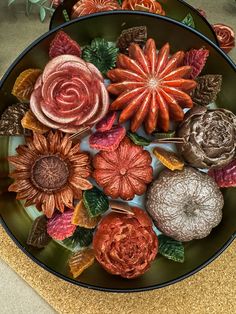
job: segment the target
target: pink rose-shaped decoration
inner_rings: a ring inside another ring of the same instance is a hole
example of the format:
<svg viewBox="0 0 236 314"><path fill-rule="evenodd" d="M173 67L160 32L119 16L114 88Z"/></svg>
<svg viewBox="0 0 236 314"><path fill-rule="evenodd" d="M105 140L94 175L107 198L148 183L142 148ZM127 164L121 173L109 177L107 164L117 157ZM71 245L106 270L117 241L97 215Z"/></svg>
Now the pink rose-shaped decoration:
<svg viewBox="0 0 236 314"><path fill-rule="evenodd" d="M30 101L30 106L32 111L39 121L50 128L57 129L69 133L74 133L87 126L92 126L103 118L107 113L109 105L109 99L104 82L103 78L99 70L93 64L86 62L77 56L69 55L61 55L51 60L46 66L42 74L38 79L35 85Z"/></svg>
<svg viewBox="0 0 236 314"><path fill-rule="evenodd" d="M235 36L234 32L232 28L226 25L222 24L214 24L213 27L216 34L217 38L219 42L220 48L226 53L227 53L234 48L235 44Z"/></svg>

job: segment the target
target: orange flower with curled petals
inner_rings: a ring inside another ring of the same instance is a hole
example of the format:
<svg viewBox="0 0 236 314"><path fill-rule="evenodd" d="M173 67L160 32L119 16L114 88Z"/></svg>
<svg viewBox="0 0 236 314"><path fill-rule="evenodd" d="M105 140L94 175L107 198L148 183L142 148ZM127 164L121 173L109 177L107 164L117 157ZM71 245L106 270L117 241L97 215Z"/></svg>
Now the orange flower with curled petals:
<svg viewBox="0 0 236 314"><path fill-rule="evenodd" d="M124 0L122 4L122 9L127 10L132 10L145 11L158 14L161 15L165 15L165 12L162 7L160 3L154 0Z"/></svg>
<svg viewBox="0 0 236 314"><path fill-rule="evenodd" d="M100 265L108 272L114 275L119 275L124 278L131 279L142 275L150 268L151 264L155 258L158 251L158 239L152 228L152 222L146 212L137 207L132 207L132 211L135 215L117 213L111 212L102 219L95 232L93 240L93 247L95 252L95 256Z"/></svg>
<svg viewBox="0 0 236 314"><path fill-rule="evenodd" d="M71 15L72 19L73 19L80 16L87 15L98 12L106 11L117 10L121 8L116 0L80 0L73 6Z"/></svg>

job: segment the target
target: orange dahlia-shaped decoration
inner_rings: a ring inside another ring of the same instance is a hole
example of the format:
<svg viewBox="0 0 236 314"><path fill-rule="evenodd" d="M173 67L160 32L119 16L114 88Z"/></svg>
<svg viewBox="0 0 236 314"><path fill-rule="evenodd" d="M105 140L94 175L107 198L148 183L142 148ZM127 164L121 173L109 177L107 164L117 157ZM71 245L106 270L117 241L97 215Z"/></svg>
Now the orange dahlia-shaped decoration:
<svg viewBox="0 0 236 314"><path fill-rule="evenodd" d="M38 210L43 211L49 219L57 208L62 213L66 207L73 209L73 198L81 199L83 190L91 189L92 185L87 179L90 174L90 158L88 154L80 151L80 144L73 145L68 135L64 135L58 131L54 133L49 131L48 135L44 135L37 133L33 133L33 138L26 139L26 145L20 145L16 150L19 156L14 156L8 157L9 163L16 168L10 175L16 181L9 186L9 191L17 192L17 199L26 199L25 207L35 204Z"/></svg>
<svg viewBox="0 0 236 314"><path fill-rule="evenodd" d="M77 17L94 13L99 12L105 11L116 10L120 9L120 7L117 1L115 0L80 0L73 6L71 16L72 19Z"/></svg>
<svg viewBox="0 0 236 314"><path fill-rule="evenodd" d="M170 120L179 121L183 120L184 114L182 108L188 107L192 107L193 103L191 98L188 93L195 88L197 84L194 80L183 78L191 72L191 66L179 66L183 60L184 56L184 51L179 51L169 57L170 47L168 43L163 46L157 54L155 40L150 38L147 41L143 51L138 44L132 43L129 47L129 57L123 54L119 54L117 60L117 68L108 71L107 76L115 83L110 84L107 88L110 93L118 96L114 102L110 105L110 110L122 110L119 120L122 123L132 118L131 123L131 129L133 133L144 123L147 133L152 133L157 127L165 132L169 130Z"/></svg>
<svg viewBox="0 0 236 314"><path fill-rule="evenodd" d="M161 15L165 15L165 12L162 7L160 3L154 0L124 0L122 3L122 9L127 10L134 10L145 11L158 14Z"/></svg>
<svg viewBox="0 0 236 314"><path fill-rule="evenodd" d="M126 137L120 144L116 150L111 152L101 151L94 157L93 162L94 169L93 176L96 181L104 190L105 194L113 198L117 198L119 197L125 200L129 200L133 199L135 195L141 195L145 193L147 184L151 182L153 177L153 170L151 166L152 159L148 151L145 150L140 146L134 144Z"/></svg>

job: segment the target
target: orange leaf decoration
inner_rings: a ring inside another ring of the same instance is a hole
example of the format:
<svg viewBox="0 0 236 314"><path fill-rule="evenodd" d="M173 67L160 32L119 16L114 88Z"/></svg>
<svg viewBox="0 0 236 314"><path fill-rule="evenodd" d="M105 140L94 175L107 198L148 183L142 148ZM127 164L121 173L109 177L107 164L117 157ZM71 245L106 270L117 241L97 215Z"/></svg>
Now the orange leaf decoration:
<svg viewBox="0 0 236 314"><path fill-rule="evenodd" d="M24 71L17 77L17 78L14 85L12 90L12 94L20 100L22 101L26 101L30 100L31 93L33 92L34 86L39 76L42 72L40 69L28 69Z"/></svg>
<svg viewBox="0 0 236 314"><path fill-rule="evenodd" d="M43 134L49 131L50 129L46 126L44 125L39 121L37 119L31 111L27 111L25 115L21 121L21 124L23 128L32 130L33 131L38 133Z"/></svg>
<svg viewBox="0 0 236 314"><path fill-rule="evenodd" d="M154 13L162 15L165 15L165 12L162 7L161 4L154 0L124 0L122 4L122 9L127 10L134 10L145 11Z"/></svg>
<svg viewBox="0 0 236 314"><path fill-rule="evenodd" d="M154 155L158 158L161 163L169 169L173 171L176 170L182 170L184 166L184 164L182 161L175 153L171 152L159 147L155 147L153 151Z"/></svg>
<svg viewBox="0 0 236 314"><path fill-rule="evenodd" d="M79 251L72 255L69 260L69 264L70 270L74 278L76 278L86 269L94 263L95 256L94 255L94 250L92 249L86 249Z"/></svg>
<svg viewBox="0 0 236 314"><path fill-rule="evenodd" d="M95 228L98 223L100 219L100 217L90 217L84 205L82 199L77 205L75 208L72 219L72 224L89 229L91 229Z"/></svg>

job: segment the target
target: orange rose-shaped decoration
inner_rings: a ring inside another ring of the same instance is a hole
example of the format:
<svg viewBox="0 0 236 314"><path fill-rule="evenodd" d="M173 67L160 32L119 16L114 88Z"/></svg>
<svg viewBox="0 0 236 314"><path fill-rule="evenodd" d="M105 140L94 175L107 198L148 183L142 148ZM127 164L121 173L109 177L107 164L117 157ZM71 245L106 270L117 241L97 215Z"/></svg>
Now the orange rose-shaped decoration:
<svg viewBox="0 0 236 314"><path fill-rule="evenodd" d="M122 9L127 10L134 10L145 11L162 15L165 15L165 12L162 7L160 3L154 0L124 0L122 4Z"/></svg>
<svg viewBox="0 0 236 314"><path fill-rule="evenodd" d="M152 222L148 215L144 211L134 206L132 209L134 215L129 214L111 213L104 217L98 226L93 239L93 245L95 252L95 256L97 260L105 270L114 275L119 275L128 279L137 277L145 273L149 269L151 262L155 259L158 249L158 239L152 228Z"/></svg>
<svg viewBox="0 0 236 314"><path fill-rule="evenodd" d="M235 36L234 32L232 28L223 24L214 24L213 27L216 34L217 38L219 42L220 48L226 53L227 53L234 48L235 44Z"/></svg>
<svg viewBox="0 0 236 314"><path fill-rule="evenodd" d="M105 87L103 78L99 70L93 65L74 55L62 55L52 59L46 66L42 74L38 79L35 85L30 101L30 106L32 111L39 121L50 128L57 129L69 133L74 133L87 126L91 126L104 117L108 110L109 102L108 94Z"/></svg>

